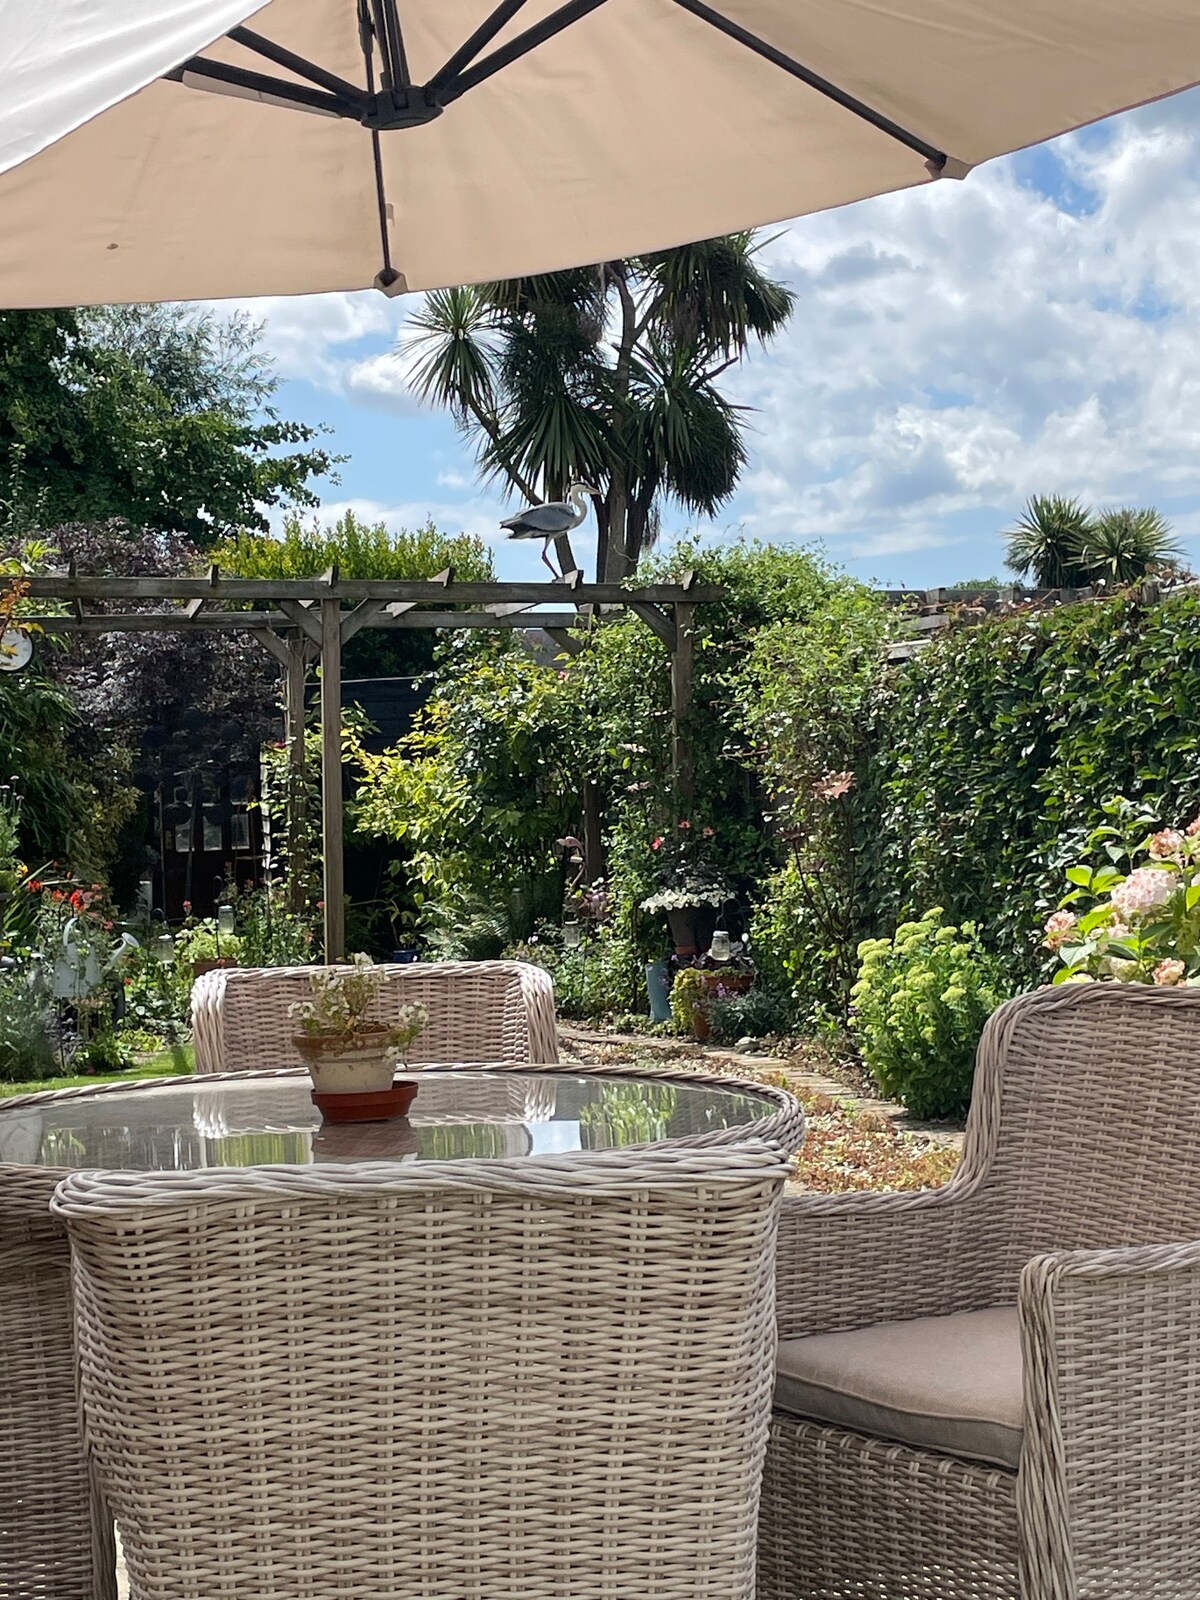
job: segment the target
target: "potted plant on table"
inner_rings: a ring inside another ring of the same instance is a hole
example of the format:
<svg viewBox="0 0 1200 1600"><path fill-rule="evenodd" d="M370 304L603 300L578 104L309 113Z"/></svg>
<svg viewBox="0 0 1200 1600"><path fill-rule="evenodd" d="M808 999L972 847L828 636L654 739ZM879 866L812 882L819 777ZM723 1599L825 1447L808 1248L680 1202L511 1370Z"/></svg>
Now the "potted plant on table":
<svg viewBox="0 0 1200 1600"><path fill-rule="evenodd" d="M312 1075L314 1101L331 1120L371 1120L404 1112L415 1096L417 1085L393 1083L396 1065L407 1066L407 1053L426 1025L429 1013L422 1003L402 1005L391 1022L369 1017L370 1008L391 977L386 968L375 966L365 953L357 953L349 966L314 970L310 978L311 998L293 1003L288 1012L300 1023L292 1041Z"/></svg>

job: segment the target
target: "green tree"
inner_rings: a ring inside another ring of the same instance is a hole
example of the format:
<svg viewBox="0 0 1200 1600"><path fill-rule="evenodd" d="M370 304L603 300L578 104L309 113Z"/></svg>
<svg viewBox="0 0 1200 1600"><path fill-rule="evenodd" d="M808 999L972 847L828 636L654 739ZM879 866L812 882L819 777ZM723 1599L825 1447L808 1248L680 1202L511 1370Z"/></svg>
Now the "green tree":
<svg viewBox="0 0 1200 1600"><path fill-rule="evenodd" d="M272 401L278 382L260 346L261 326L240 312L227 316L170 306L128 306L91 310L0 312L0 521L18 533L29 526L120 518L135 527L185 533L201 548L242 527L266 531L265 506L316 504L309 480L331 472L337 459L317 445L317 429L281 418Z"/></svg>
<svg viewBox="0 0 1200 1600"><path fill-rule="evenodd" d="M1149 572L1174 568L1182 557L1182 550L1167 519L1153 507L1138 508L1109 508L1096 514L1085 538L1083 561L1093 581L1114 585L1136 582Z"/></svg>
<svg viewBox="0 0 1200 1600"><path fill-rule="evenodd" d="M1058 495L1035 495L1030 497L1016 525L1004 535L1007 545L1005 565L1020 578L1032 573L1035 586L1046 589L1087 587L1091 579L1083 556L1092 521L1091 513L1079 500Z"/></svg>
<svg viewBox="0 0 1200 1600"><path fill-rule="evenodd" d="M414 530L389 528L381 522L366 523L349 510L333 523L305 522L296 513L286 517L280 538L266 539L244 532L219 544L210 554L229 575L266 579L290 579L316 576L335 566L346 579L427 580L450 568L459 582L490 581L495 577L491 552L482 539L465 533L448 536L429 522ZM348 642L343 656L346 676L409 675L427 670L435 656L435 636L431 631L363 629Z"/></svg>
<svg viewBox="0 0 1200 1600"><path fill-rule="evenodd" d="M661 506L668 499L698 514L713 515L732 494L745 459L741 410L721 393L717 380L758 341L766 342L781 330L793 310L793 294L763 271L754 234L745 232L635 259L490 285L439 291L428 295L401 348L411 358L411 383L424 399L449 409L462 431L476 443L481 471L532 502L560 498L574 478L597 487L598 577L612 581L631 573L657 536ZM566 541L559 545L560 560L574 560Z"/></svg>

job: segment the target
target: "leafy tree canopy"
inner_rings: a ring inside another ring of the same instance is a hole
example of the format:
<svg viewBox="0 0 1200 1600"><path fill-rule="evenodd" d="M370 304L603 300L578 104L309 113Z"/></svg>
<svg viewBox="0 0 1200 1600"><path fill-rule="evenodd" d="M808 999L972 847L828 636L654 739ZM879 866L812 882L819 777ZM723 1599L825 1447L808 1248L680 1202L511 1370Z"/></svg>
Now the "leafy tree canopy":
<svg viewBox="0 0 1200 1600"><path fill-rule="evenodd" d="M266 539L245 532L223 542L210 553L228 574L261 579L312 577L336 566L343 578L397 580L428 580L451 567L458 582L491 581L495 575L491 551L481 538L463 533L448 536L429 522L416 529L390 529L382 522L366 523L349 510L332 524L306 523L294 514L286 518L281 537ZM425 631L366 629L354 636L344 651L344 669L347 676L409 675L427 670L434 657L435 636Z"/></svg>
<svg viewBox="0 0 1200 1600"><path fill-rule="evenodd" d="M278 383L260 344L261 326L241 312L223 316L176 306L150 305L0 313L0 523L11 534L57 524L122 518L132 526L185 534L201 549L243 527L266 531L265 506L316 504L310 480L332 472L338 459L317 445L318 430L281 417L271 401Z"/></svg>

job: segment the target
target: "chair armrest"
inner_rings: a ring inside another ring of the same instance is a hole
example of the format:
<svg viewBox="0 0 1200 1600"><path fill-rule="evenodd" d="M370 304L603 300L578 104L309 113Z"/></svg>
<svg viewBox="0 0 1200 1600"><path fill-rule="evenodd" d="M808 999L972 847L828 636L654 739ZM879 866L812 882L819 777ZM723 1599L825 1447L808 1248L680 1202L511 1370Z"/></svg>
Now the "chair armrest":
<svg viewBox="0 0 1200 1600"><path fill-rule="evenodd" d="M559 1061L556 1007L553 979L545 969L532 963L519 963L521 988L527 1019L529 1050L528 1060L535 1063L551 1064Z"/></svg>
<svg viewBox="0 0 1200 1600"><path fill-rule="evenodd" d="M975 1182L957 1177L940 1189L902 1193L804 1194L784 1197L777 1258L777 1300L780 1337L787 1338L984 1307L1003 1297L986 1239L986 1211Z"/></svg>
<svg viewBox="0 0 1200 1600"><path fill-rule="evenodd" d="M1200 1593L1200 1549L1195 1538L1195 1511L1200 1475L1200 1243L1184 1243L1112 1250L1062 1252L1035 1258L1023 1271L1020 1294L1025 1393L1025 1433L1018 1496L1026 1570L1022 1592L1072 1600L1077 1595L1169 1595Z"/></svg>
<svg viewBox="0 0 1200 1600"><path fill-rule="evenodd" d="M190 1002L190 1016L195 1056L195 1073L200 1074L221 1072L225 1068L224 1053L224 1008L226 972L215 968L196 979L192 988Z"/></svg>

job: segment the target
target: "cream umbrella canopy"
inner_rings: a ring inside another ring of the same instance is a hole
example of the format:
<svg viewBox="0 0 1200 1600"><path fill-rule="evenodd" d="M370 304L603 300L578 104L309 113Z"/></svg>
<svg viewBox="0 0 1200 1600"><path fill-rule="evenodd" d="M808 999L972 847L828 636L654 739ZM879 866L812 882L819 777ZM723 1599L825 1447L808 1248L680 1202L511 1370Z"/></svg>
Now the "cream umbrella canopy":
<svg viewBox="0 0 1200 1600"><path fill-rule="evenodd" d="M1200 80L1200 33L1195 0L639 0L131 0L0 0L0 307L281 294L378 286L390 293L542 272L666 247L968 172L975 164Z"/></svg>

